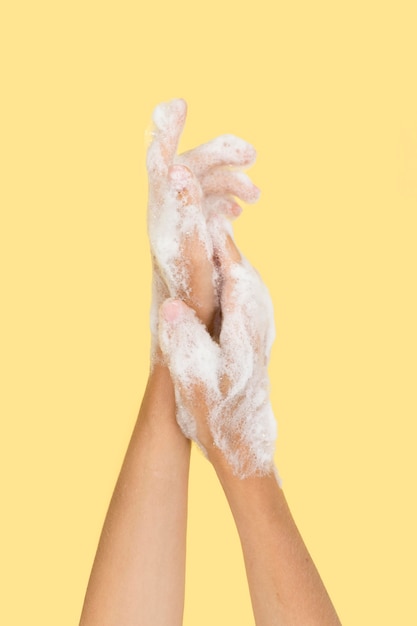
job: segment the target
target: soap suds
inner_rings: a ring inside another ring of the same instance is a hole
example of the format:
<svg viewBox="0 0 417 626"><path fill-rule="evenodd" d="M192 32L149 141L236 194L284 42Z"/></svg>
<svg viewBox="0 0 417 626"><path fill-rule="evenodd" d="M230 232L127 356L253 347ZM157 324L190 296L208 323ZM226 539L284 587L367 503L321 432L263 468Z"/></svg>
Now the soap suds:
<svg viewBox="0 0 417 626"><path fill-rule="evenodd" d="M153 114L154 125L153 141L148 150L147 161L149 180L148 226L153 263L153 297L151 310L152 351L153 359L160 346L169 366L174 381L177 406L177 420L184 434L195 441L205 453L204 445L199 441L197 423L193 414L203 407L214 443L224 454L238 477L269 473L272 469L277 428L269 398L268 360L275 334L272 304L268 292L259 275L244 257L231 260L228 255L228 243L233 236L230 220L242 212L236 199L255 203L259 196L259 190L242 170L254 162L257 153L250 144L232 135L224 135L178 156L176 152L186 116L186 104L182 99L158 105ZM187 255L190 243L198 246L199 256L209 262L212 269L209 279L222 312L222 323L218 342L212 339L194 311L199 303L193 300L192 282L195 271ZM179 318L169 321L160 313L171 301L166 298L186 300L192 308L182 304Z"/></svg>
<svg viewBox="0 0 417 626"><path fill-rule="evenodd" d="M198 396L204 404L209 428L215 445L222 451L236 475L241 478L269 473L272 469L277 428L269 398L269 382L267 369L274 332L272 304L267 289L256 272L246 260L242 259L242 263L231 263L227 280L227 295L222 295L223 322L218 344L212 340L192 310L184 306L178 319L168 323L162 316L160 324L160 344L169 364L177 391L177 401L183 408L178 417L181 428L202 447L197 437L197 428L192 417L193 403Z"/></svg>

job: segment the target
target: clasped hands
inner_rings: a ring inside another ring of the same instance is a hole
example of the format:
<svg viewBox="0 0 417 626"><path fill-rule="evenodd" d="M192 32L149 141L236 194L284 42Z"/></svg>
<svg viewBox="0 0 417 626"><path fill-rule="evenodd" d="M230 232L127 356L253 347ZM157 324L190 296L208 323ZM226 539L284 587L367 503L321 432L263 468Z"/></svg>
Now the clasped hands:
<svg viewBox="0 0 417 626"><path fill-rule="evenodd" d="M153 292L151 312L152 363L162 362L168 366L174 384L178 423L185 436L195 441L209 459L214 448L218 449L237 478L269 474L274 469L273 458L276 436L276 425L269 398L268 361L275 334L271 299L258 273L242 255L234 243L230 220L242 212L234 197L249 203L256 202L260 192L243 171L254 162L256 155L252 145L232 135L221 136L181 155L176 154L186 115L186 103L182 100L174 100L157 106L153 114L154 130L147 157L149 187L148 226L153 268Z"/></svg>

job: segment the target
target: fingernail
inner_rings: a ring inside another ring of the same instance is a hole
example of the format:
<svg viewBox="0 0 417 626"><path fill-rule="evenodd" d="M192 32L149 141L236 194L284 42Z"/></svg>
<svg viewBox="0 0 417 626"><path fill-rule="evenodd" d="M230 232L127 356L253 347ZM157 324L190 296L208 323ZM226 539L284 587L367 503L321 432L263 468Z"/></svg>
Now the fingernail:
<svg viewBox="0 0 417 626"><path fill-rule="evenodd" d="M181 303L178 301L169 301L163 305L162 313L165 320L169 322L172 322L178 319L180 315Z"/></svg>
<svg viewBox="0 0 417 626"><path fill-rule="evenodd" d="M242 212L242 209L240 205L236 203L233 203L231 207L231 213L234 217L238 217Z"/></svg>
<svg viewBox="0 0 417 626"><path fill-rule="evenodd" d="M175 165L170 168L169 172L169 176L172 181L178 183L185 183L191 179L192 175L190 171L184 166L179 165Z"/></svg>

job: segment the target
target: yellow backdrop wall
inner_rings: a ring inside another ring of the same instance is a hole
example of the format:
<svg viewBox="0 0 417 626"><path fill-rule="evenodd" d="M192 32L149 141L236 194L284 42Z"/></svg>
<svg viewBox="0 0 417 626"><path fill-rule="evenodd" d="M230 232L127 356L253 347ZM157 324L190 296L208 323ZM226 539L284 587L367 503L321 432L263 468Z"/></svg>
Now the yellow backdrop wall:
<svg viewBox="0 0 417 626"><path fill-rule="evenodd" d="M274 407L280 427L277 461L293 513L345 626L417 624L415 597L416 361L417 55L416 4L410 0L333 2L329 0L172 2L18 0L1 8L0 31L1 87L0 114L1 430L1 586L0 623L10 626L69 626L77 623L101 526L148 377L150 268L145 227L146 185L144 132L156 102L184 96L190 109L181 149L187 149L225 131L241 135L256 146L259 157L250 174L263 191L259 204L246 209L236 225L236 236L243 251L263 275L273 295L278 333L271 364ZM185 626L253 625L242 559L231 517L213 473L199 453L193 453Z"/></svg>

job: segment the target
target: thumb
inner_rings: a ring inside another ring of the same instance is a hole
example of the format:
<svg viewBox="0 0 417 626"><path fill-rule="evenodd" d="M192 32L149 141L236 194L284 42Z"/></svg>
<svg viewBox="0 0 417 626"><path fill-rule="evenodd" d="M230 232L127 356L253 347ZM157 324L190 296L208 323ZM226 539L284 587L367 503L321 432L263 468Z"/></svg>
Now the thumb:
<svg viewBox="0 0 417 626"><path fill-rule="evenodd" d="M217 389L220 348L211 338L205 327L197 317L194 311L180 300L168 299L161 306L159 312L159 336L160 346L174 382L179 386L182 392L186 391L191 392L196 384L204 386L207 391Z"/></svg>
<svg viewBox="0 0 417 626"><path fill-rule="evenodd" d="M187 110L187 106L184 100L180 99L176 99L159 104L154 110L152 117L154 125L154 129L151 134L153 138L151 143L148 148L147 157L147 167L150 180L156 183L161 176L166 177L169 168L173 163L179 141L185 122Z"/></svg>

